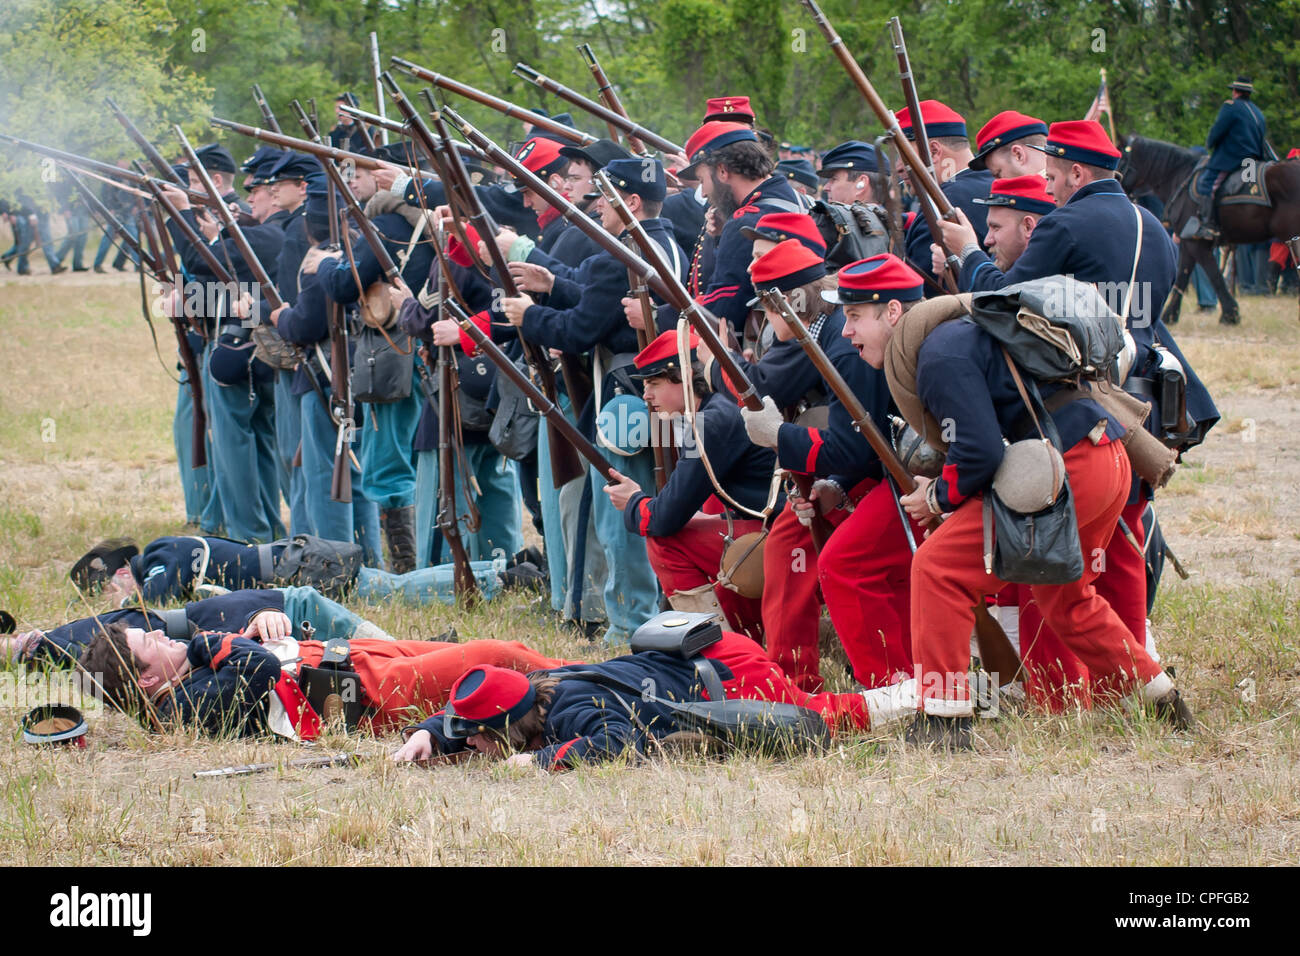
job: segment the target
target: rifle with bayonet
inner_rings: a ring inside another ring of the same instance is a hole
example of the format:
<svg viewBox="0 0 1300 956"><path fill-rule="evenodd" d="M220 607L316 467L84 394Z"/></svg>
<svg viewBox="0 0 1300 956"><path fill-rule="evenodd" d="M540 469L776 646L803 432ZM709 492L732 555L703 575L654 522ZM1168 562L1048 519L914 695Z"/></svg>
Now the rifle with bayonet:
<svg viewBox="0 0 1300 956"><path fill-rule="evenodd" d="M252 92L260 112L267 127L276 133L282 133L281 128L268 103L258 83L252 84Z"/></svg>
<svg viewBox="0 0 1300 956"><path fill-rule="evenodd" d="M449 199L454 187L457 197L468 207L469 219L484 242L495 273L495 280L506 297L517 297L519 292L503 255L496 242L498 227L473 188L459 152L451 145L452 138L444 120L444 114L453 115L448 106L432 115L440 137L444 168L451 177L448 186ZM552 419L547 417L548 445L554 487L558 488L581 475L585 469ZM554 370L545 351L535 344L526 340L520 330L519 337L525 359L550 404L559 401ZM567 387L574 389L569 395L575 417L580 412L587 399L581 393L579 371L576 367L577 358L571 356L560 363ZM389 74L384 73L390 91L400 92Z"/></svg>
<svg viewBox="0 0 1300 956"><path fill-rule="evenodd" d="M783 294L774 288L759 293L767 309L782 315L805 351L852 419L854 428L865 438L879 458L889 480L893 481L897 494L906 495L916 490L917 483L887 439L882 434L866 409L791 307ZM998 675L999 683L1004 685L1020 678L1022 662L1000 625L992 617L982 599L974 605L976 635L982 667L990 673ZM913 550L916 545L900 505L901 519ZM937 528L938 517L930 525Z"/></svg>
<svg viewBox="0 0 1300 956"><path fill-rule="evenodd" d="M580 146L588 145L596 141L595 137L505 100L396 56L389 58L397 68L410 75L430 83L445 91L450 92L495 110L505 115L560 136ZM386 82L391 93L392 86Z"/></svg>
<svg viewBox="0 0 1300 956"><path fill-rule="evenodd" d="M683 147L632 121L609 107L591 100L520 61L513 68L514 74L576 106L622 132L667 153L678 154L683 153Z"/></svg>

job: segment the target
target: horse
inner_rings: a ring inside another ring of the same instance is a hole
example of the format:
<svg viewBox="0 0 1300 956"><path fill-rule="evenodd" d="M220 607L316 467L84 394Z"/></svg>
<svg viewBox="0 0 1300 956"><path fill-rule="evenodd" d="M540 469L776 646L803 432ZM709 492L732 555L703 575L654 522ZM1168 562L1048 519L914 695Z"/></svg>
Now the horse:
<svg viewBox="0 0 1300 956"><path fill-rule="evenodd" d="M1212 283L1221 305L1220 323L1231 325L1240 323L1239 309L1224 280L1214 253L1216 242L1233 245L1275 240L1288 243L1294 257L1300 260L1300 162L1284 161L1267 166L1264 183L1274 205L1220 204L1217 208L1220 232L1219 240L1179 238L1178 276L1161 315L1166 325L1178 322L1182 298L1195 265L1200 264ZM1196 209L1189 193L1190 179L1202 153L1165 142L1132 134L1125 138L1117 177L1128 194L1150 190L1166 204L1163 220L1178 236Z"/></svg>

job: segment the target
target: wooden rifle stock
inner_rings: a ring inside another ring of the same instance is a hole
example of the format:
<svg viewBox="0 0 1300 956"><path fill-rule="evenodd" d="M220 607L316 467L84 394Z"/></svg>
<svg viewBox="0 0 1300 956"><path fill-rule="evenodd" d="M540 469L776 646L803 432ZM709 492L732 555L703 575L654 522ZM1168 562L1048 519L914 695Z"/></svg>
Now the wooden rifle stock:
<svg viewBox="0 0 1300 956"><path fill-rule="evenodd" d="M410 75L430 83L439 88L493 109L507 116L546 130L576 144L584 146L596 141L595 137L475 88L396 56L389 59L397 68Z"/></svg>
<svg viewBox="0 0 1300 956"><path fill-rule="evenodd" d="M282 132L280 125L272 112L259 84L255 83L252 86L252 92L257 105L265 123L273 132L278 133Z"/></svg>
<svg viewBox="0 0 1300 956"><path fill-rule="evenodd" d="M610 126L668 153L679 154L683 152L683 147L632 121L609 107L593 101L520 61L513 69L514 74L555 95L601 120Z"/></svg>
<svg viewBox="0 0 1300 956"><path fill-rule="evenodd" d="M438 397L439 441L439 464L440 476L437 524L453 558L455 595L459 599L470 600L478 597L478 588L460 532L456 510L456 470L458 455L463 456L464 452L459 442L457 417L453 405L457 384L455 380L455 361L452 348L445 346L438 349L439 392ZM471 489L465 488L465 494L468 501Z"/></svg>
<svg viewBox="0 0 1300 956"><path fill-rule="evenodd" d="M853 420L855 429L866 439L879 458L885 470L904 495L914 492L917 486L914 476L908 471L892 446L879 430L865 408L790 306L784 295L777 288L759 292L767 308L781 314L806 352ZM973 606L975 627L982 665L986 671L998 675L999 682L1004 685L1019 678L1022 664L1000 624L993 618L981 599ZM938 517L929 523L932 529L938 526Z"/></svg>
<svg viewBox="0 0 1300 956"><path fill-rule="evenodd" d="M173 125L173 130L195 172L209 196L215 200L215 208L241 255L260 287L263 296L273 310L280 308L284 303L268 274L241 230L238 223L221 196L179 125Z"/></svg>
<svg viewBox="0 0 1300 956"><path fill-rule="evenodd" d="M560 432L570 445L590 463L605 478L607 483L615 483L612 466L591 441L576 428L564 415L560 408L553 402L518 369L492 339L474 324L466 313L453 300L444 301L442 305L481 351L498 367L499 372L511 380L556 430Z"/></svg>

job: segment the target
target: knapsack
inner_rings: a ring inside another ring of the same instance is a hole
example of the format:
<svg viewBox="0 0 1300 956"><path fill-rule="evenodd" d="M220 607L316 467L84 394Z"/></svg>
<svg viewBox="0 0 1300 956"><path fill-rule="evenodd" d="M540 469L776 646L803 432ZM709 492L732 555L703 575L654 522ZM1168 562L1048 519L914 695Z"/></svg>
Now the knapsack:
<svg viewBox="0 0 1300 956"><path fill-rule="evenodd" d="M888 233L883 219L868 205L858 202L849 205L819 200L813 204L810 213L827 247L825 259L829 267L836 269L853 262L888 251Z"/></svg>
<svg viewBox="0 0 1300 956"><path fill-rule="evenodd" d="M1059 274L973 295L969 317L1006 348L1017 365L1033 378L1045 382L1065 380L1102 380L1115 377L1116 360L1124 346L1124 326L1119 316L1112 310L1095 285Z"/></svg>
<svg viewBox="0 0 1300 956"><path fill-rule="evenodd" d="M289 540L276 563L274 570L276 583L282 586L301 586L312 587L332 598L351 587L362 565L362 547L355 543L330 540L307 534L297 534Z"/></svg>

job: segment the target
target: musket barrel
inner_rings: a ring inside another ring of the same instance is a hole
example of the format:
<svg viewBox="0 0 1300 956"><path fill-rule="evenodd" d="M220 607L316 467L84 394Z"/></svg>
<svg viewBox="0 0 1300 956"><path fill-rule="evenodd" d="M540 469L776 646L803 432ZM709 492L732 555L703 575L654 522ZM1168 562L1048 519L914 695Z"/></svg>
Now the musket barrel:
<svg viewBox="0 0 1300 956"><path fill-rule="evenodd" d="M523 63L516 63L513 72L518 76L550 92L627 134L631 135L667 153L683 153L683 147L634 122L615 111L582 95Z"/></svg>
<svg viewBox="0 0 1300 956"><path fill-rule="evenodd" d="M430 83L440 88L489 107L515 119L540 127L580 145L584 146L596 141L596 137L548 118L510 102L396 56L392 56L390 61L404 72Z"/></svg>
<svg viewBox="0 0 1300 956"><path fill-rule="evenodd" d="M273 310L280 308L284 303L270 277L241 230L234 216L226 205L207 171L203 166L180 126L173 124L173 132L183 149L192 169L199 178L209 196L214 200L214 207L248 267L259 285L263 296Z"/></svg>
<svg viewBox="0 0 1300 956"><path fill-rule="evenodd" d="M885 104L815 0L802 0L823 33L836 56L886 131L893 139L904 161L915 174L918 183L930 197L941 214L946 217L952 214L953 208L928 171L913 145L903 133L894 114Z"/></svg>
<svg viewBox="0 0 1300 956"><path fill-rule="evenodd" d="M369 156L341 149L321 143L311 141L217 117L209 117L209 123L214 126L230 130L281 147L309 153L319 158L328 158L340 163L350 161L360 168L379 169L384 165L381 161Z"/></svg>

